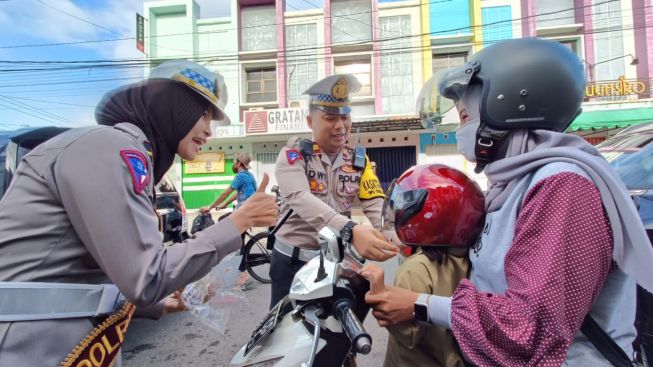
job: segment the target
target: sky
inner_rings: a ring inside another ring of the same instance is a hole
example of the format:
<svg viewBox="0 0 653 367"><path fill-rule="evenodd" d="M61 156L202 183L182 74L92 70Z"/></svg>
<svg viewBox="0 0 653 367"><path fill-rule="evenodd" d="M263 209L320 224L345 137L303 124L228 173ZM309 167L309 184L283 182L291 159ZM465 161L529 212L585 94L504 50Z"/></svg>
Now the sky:
<svg viewBox="0 0 653 367"><path fill-rule="evenodd" d="M29 126L81 126L94 124L94 109L104 93L114 88L143 78L145 69L137 60L146 60L146 56L136 49L135 32L135 13L143 13L144 0L0 0L0 130L12 130ZM230 15L230 0L195 0L199 4L202 19ZM323 0L288 0L288 10L320 6ZM130 66L116 67L98 67L98 61L133 60ZM72 68L71 64L59 65L55 62L84 61L88 62Z"/></svg>

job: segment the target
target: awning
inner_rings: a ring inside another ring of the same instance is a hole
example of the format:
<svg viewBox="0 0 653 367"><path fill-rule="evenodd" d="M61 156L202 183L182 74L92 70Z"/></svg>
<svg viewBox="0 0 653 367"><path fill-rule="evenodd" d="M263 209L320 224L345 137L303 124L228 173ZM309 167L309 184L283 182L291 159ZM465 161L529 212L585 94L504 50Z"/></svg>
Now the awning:
<svg viewBox="0 0 653 367"><path fill-rule="evenodd" d="M616 128L621 128L646 122L653 121L653 108L637 108L633 109L603 110L584 112L574 120L568 130L571 131L595 129Z"/></svg>

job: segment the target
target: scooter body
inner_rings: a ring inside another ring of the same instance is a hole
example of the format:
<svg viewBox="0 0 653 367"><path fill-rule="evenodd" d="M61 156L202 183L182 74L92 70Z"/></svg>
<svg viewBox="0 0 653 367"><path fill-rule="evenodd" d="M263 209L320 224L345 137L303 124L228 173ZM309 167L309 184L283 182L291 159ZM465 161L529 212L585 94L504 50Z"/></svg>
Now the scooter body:
<svg viewBox="0 0 653 367"><path fill-rule="evenodd" d="M356 274L362 265L359 260L347 253L338 233L328 227L320 230L319 237L321 256L314 258L298 271L294 278L289 295L279 302L256 328L247 344L240 349L230 362L231 367L257 366L292 367L303 367L340 366L350 359L350 354L357 352L367 354L371 349L371 338L362 327L360 320L364 320L369 308L364 302L364 294L369 288L369 283Z"/></svg>

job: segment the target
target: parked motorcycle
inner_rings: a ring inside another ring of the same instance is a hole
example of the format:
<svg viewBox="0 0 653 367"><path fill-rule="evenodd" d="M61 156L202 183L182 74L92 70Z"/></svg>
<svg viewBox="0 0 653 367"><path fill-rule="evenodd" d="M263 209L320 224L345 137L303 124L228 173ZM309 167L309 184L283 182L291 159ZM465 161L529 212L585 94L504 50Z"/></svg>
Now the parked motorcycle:
<svg viewBox="0 0 653 367"><path fill-rule="evenodd" d="M313 259L297 272L292 283L289 295L272 308L266 317L255 329L246 345L242 347L229 363L233 367L258 366L290 367L355 366L355 353L368 354L371 350L372 339L362 326L361 320L365 319L369 309L364 300L365 293L369 290L369 282L357 274L365 260L348 249L352 246L345 246L339 233L326 226L319 233L320 256Z"/></svg>

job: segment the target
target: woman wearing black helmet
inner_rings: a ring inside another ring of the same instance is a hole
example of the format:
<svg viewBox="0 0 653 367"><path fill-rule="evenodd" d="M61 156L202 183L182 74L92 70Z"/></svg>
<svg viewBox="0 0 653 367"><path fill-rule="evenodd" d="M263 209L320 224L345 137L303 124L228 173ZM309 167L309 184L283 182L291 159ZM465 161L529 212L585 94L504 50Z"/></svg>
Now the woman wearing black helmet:
<svg viewBox="0 0 653 367"><path fill-rule="evenodd" d="M488 366L561 365L605 365L608 359L614 365L629 365L633 350L636 282L648 289L653 289L653 277L648 269L653 261L653 253L628 192L597 151L580 137L562 133L579 113L585 86L583 67L576 55L557 42L537 39L519 39L501 42L476 53L465 66L447 70L439 76L437 92L456 103L462 124L456 134L458 149L469 161L477 163L476 172L485 171L489 185L485 201L487 213L484 230L470 254L473 269L469 280L463 280L452 297L430 297L428 304L429 322L451 328L466 360L476 365ZM385 295L373 297L376 317L392 324L410 318L417 295L391 289Z"/></svg>
<svg viewBox="0 0 653 367"><path fill-rule="evenodd" d="M121 344L133 313L148 311L150 316L159 317L163 312L184 309L178 299L166 297L187 284L202 277L227 254L241 247L240 233L252 226L266 226L275 223L278 208L273 197L261 193L253 195L244 206L228 219L208 228L188 241L167 246L163 244L154 207L154 185L172 165L175 154L191 161L211 135L210 120L227 121L223 111L225 91L218 75L191 61L169 61L153 69L148 79L107 93L96 109L97 126L73 129L42 144L26 155L0 205L0 347L0 366L119 366Z"/></svg>

